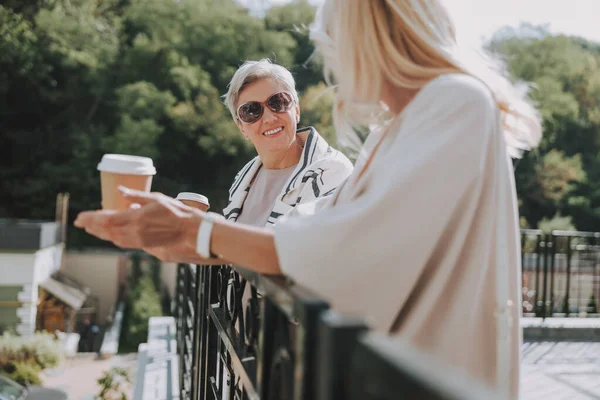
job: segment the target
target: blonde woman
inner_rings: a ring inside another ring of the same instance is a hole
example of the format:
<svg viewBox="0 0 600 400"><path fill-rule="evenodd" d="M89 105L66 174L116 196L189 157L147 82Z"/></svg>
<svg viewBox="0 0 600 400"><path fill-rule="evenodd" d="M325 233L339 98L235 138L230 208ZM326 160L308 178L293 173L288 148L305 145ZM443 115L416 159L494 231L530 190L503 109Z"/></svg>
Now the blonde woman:
<svg viewBox="0 0 600 400"><path fill-rule="evenodd" d="M334 309L363 317L376 329L396 335L496 389L502 398L518 398L519 344L519 290L520 268L517 201L510 156L536 145L540 138L540 122L534 109L491 67L476 57L466 56L455 40L453 27L440 0L326 0L318 16L313 37L326 63L327 70L338 85L338 121L346 121L357 114L352 105L365 103L394 115L368 137L354 171L345 184L337 190L328 207L312 216L283 219L272 231L236 224L179 205L166 196L124 190L124 195L143 205L140 209L116 213L102 211L82 213L75 225L124 247L163 246L166 258L201 263L227 261L264 273L288 275L327 298ZM356 143L352 131L341 128L337 134Z"/></svg>

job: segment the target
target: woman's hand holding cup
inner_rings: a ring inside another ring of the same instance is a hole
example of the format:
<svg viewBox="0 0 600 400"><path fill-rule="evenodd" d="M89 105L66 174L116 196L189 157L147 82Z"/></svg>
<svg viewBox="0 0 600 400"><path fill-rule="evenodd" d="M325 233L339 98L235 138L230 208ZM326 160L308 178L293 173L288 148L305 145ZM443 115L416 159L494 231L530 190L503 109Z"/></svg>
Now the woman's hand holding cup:
<svg viewBox="0 0 600 400"><path fill-rule="evenodd" d="M88 211L80 213L75 221L75 226L85 229L89 233L102 239L111 241L119 247L139 249L157 247L155 246L166 247L176 246L181 249L189 247L192 253L195 254L195 243L185 243L184 237L195 237L195 235L184 235L188 229L197 229L204 212L186 205L179 201L159 193L150 193L119 187L120 192L129 204L140 204L121 211L109 210Z"/></svg>

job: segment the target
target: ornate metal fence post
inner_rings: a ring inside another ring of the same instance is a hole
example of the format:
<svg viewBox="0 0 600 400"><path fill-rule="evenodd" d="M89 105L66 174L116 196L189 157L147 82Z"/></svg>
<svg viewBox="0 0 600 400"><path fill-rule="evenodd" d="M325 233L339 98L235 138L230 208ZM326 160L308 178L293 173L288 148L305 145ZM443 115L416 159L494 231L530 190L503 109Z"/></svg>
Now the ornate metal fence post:
<svg viewBox="0 0 600 400"><path fill-rule="evenodd" d="M333 311L326 311L321 316L318 330L319 340L317 351L317 365L314 378L318 388L316 400L325 400L345 399L350 385L350 368L353 354L356 349L360 335L367 331L367 327L362 320L344 317Z"/></svg>
<svg viewBox="0 0 600 400"><path fill-rule="evenodd" d="M296 344L295 377L302 377L301 384L294 384L294 399L298 400L303 399L312 399L316 398L317 392L317 386L314 378L317 370L318 327L321 314L328 309L328 304L321 299L305 291L300 291L293 287L293 291L297 293L295 305L295 313L299 323L297 331Z"/></svg>
<svg viewBox="0 0 600 400"><path fill-rule="evenodd" d="M204 287L206 291L204 295L205 309L206 314L203 318L204 329L202 333L205 346L201 354L203 367L201 369L201 375L200 377L202 390L201 395L201 399L212 400L217 398L211 389L210 378L216 369L216 363L217 357L214 350L217 348L217 333L214 325L210 323L210 311L212 310L213 304L218 303L219 289L219 283L218 278L220 274L220 267L209 267L206 273L207 280Z"/></svg>
<svg viewBox="0 0 600 400"><path fill-rule="evenodd" d="M549 303L546 309L545 317L552 317L554 312L555 292L554 293L555 285L555 265L557 250L558 240L558 236L553 233L548 235L549 239L548 244L550 248L549 253L550 251L550 278L549 299Z"/></svg>
<svg viewBox="0 0 600 400"><path fill-rule="evenodd" d="M537 235L535 254L536 254L535 282L534 313L539 317L541 313L540 308L541 310L539 297L540 289L540 272L541 264L543 257L543 253L542 249L544 248L545 244L543 240L543 236L541 233Z"/></svg>
<svg viewBox="0 0 600 400"><path fill-rule="evenodd" d="M210 304L209 300L210 290L210 266L198 265L198 286L197 314L195 331L196 333L196 342L194 363L196 372L195 381L195 389L194 400L199 400L204 399L206 395L205 390L205 381L203 378L205 375L205 359L207 348L207 332L206 328L207 322L207 309Z"/></svg>
<svg viewBox="0 0 600 400"><path fill-rule="evenodd" d="M182 360L183 356L183 336L184 332L183 330L185 315L184 311L185 297L186 296L185 289L186 264L178 264L177 270L176 291L176 304L175 309L176 325L177 333L176 331L177 348L177 352L179 356L179 382L180 394L183 400L183 384L184 368Z"/></svg>
<svg viewBox="0 0 600 400"><path fill-rule="evenodd" d="M571 254L572 252L571 247L572 245L571 240L571 236L568 236L567 239L566 250L567 254L566 263L566 291L563 309L566 317L568 317L570 312L570 290L571 280L570 282L571 274Z"/></svg>

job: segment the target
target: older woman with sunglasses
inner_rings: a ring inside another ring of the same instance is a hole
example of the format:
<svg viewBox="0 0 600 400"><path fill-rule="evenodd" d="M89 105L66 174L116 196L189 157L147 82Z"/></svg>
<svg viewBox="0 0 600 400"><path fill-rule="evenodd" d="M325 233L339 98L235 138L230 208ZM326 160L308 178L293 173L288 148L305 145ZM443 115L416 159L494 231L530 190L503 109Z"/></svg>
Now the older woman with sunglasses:
<svg viewBox="0 0 600 400"><path fill-rule="evenodd" d="M229 203L223 212L227 219L259 227L272 226L280 216L285 215L300 203L306 203L331 193L353 171L352 163L342 154L333 148L311 127L296 130L300 117L299 101L293 77L287 69L266 59L258 61L247 61L235 72L224 100L240 131L254 146L258 155L244 166L236 176L229 192Z"/></svg>

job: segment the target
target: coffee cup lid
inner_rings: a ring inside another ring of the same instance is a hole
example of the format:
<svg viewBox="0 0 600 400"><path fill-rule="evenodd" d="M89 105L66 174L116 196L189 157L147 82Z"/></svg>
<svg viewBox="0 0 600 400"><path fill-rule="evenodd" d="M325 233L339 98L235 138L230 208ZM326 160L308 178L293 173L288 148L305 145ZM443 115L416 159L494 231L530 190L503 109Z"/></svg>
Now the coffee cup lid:
<svg viewBox="0 0 600 400"><path fill-rule="evenodd" d="M142 175L155 175L156 171L151 158L130 155L116 154L105 154L96 168L100 171L123 174Z"/></svg>
<svg viewBox="0 0 600 400"><path fill-rule="evenodd" d="M181 192L177 195L176 200L183 200L194 201L208 205L209 205L209 202L207 197L200 194L195 193L191 192Z"/></svg>

